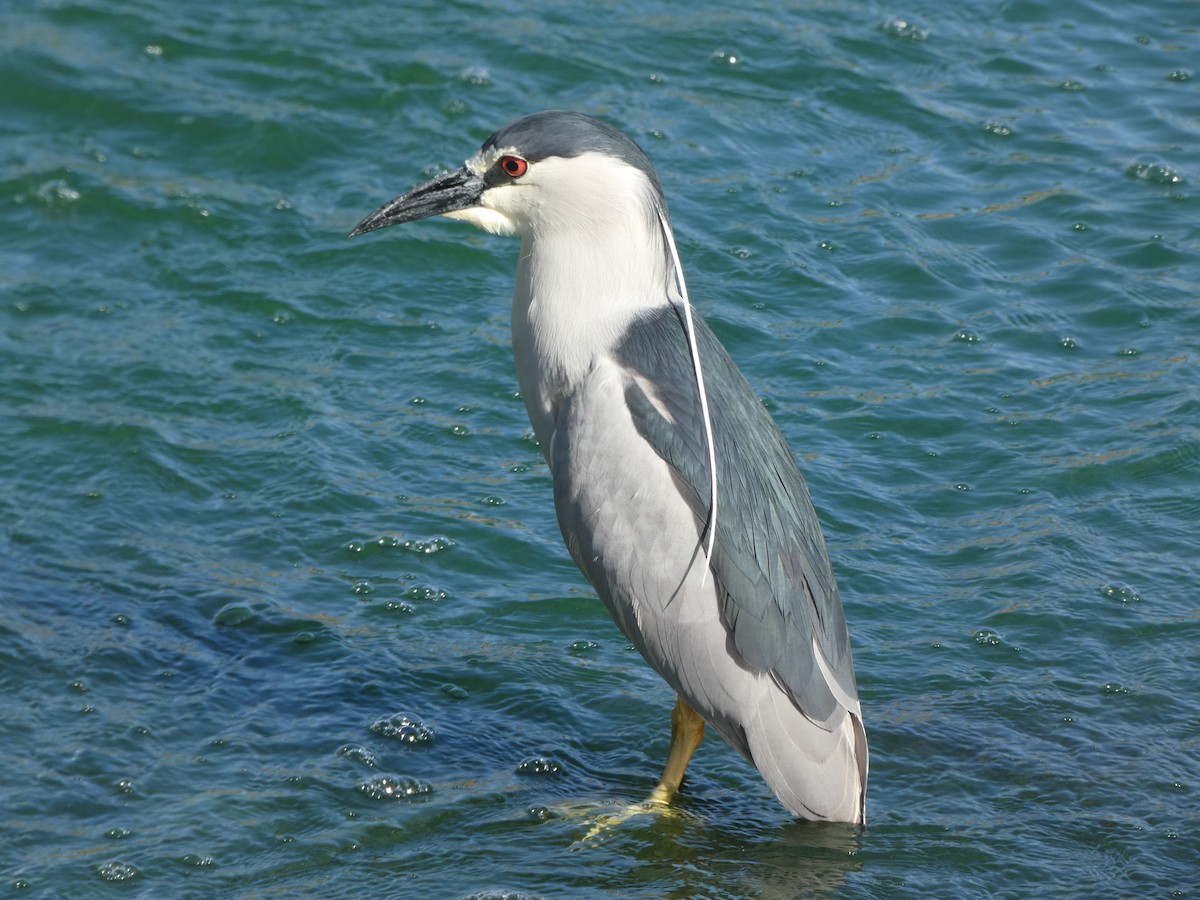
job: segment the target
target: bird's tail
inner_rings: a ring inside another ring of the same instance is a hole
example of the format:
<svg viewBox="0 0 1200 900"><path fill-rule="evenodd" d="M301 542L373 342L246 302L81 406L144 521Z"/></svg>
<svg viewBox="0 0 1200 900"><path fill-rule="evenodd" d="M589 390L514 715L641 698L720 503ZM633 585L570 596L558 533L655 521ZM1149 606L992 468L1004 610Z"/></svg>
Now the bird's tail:
<svg viewBox="0 0 1200 900"><path fill-rule="evenodd" d="M857 711L846 710L832 732L812 722L799 711L787 695L776 687L769 678L765 678L742 724L753 761L782 804L794 815L806 819L864 824L868 758L865 731Z"/></svg>

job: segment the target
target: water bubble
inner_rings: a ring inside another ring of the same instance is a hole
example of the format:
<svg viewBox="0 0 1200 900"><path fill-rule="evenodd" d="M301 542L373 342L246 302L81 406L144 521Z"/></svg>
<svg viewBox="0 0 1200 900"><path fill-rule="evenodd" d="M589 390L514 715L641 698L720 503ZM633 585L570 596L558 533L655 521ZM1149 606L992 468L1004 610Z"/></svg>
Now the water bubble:
<svg viewBox="0 0 1200 900"><path fill-rule="evenodd" d="M965 483L955 483L953 487L956 490L962 492L970 492L971 488L969 484Z"/></svg>
<svg viewBox="0 0 1200 900"><path fill-rule="evenodd" d="M389 612L413 613L416 609L412 604L402 600L389 600L384 603L384 609Z"/></svg>
<svg viewBox="0 0 1200 900"><path fill-rule="evenodd" d="M362 596L370 595L374 589L370 581L366 579L359 579L354 582L352 586L352 590L354 594Z"/></svg>
<svg viewBox="0 0 1200 900"><path fill-rule="evenodd" d="M114 840L124 839L132 834L132 830L127 828L114 827L109 829L105 832L105 837Z"/></svg>
<svg viewBox="0 0 1200 900"><path fill-rule="evenodd" d="M576 640L570 644L569 649L572 654L582 654L599 647L599 643L589 640Z"/></svg>
<svg viewBox="0 0 1200 900"><path fill-rule="evenodd" d="M135 787L132 779L127 778L118 780L115 785L118 791L125 794L133 794L135 791Z"/></svg>
<svg viewBox="0 0 1200 900"><path fill-rule="evenodd" d="M471 432L467 426L460 424L456 424L451 427L450 431L453 435L462 437L463 436L469 436Z"/></svg>
<svg viewBox="0 0 1200 900"><path fill-rule="evenodd" d="M242 604L233 603L225 606L217 612L213 619L214 623L220 626L239 626L254 619L256 614L250 607Z"/></svg>
<svg viewBox="0 0 1200 900"><path fill-rule="evenodd" d="M719 49L713 52L711 58L714 62L731 66L739 65L744 61L742 55L735 50Z"/></svg>
<svg viewBox="0 0 1200 900"><path fill-rule="evenodd" d="M337 750L337 756L347 759L367 767L376 767L376 757L373 751L361 745L348 744L341 747Z"/></svg>
<svg viewBox="0 0 1200 900"><path fill-rule="evenodd" d="M403 539L390 535L383 535L369 540L351 540L344 545L345 552L356 555L365 554L370 555L398 548L421 554L430 554L452 548L455 542L445 537L436 535L426 539Z"/></svg>
<svg viewBox="0 0 1200 900"><path fill-rule="evenodd" d="M1126 169L1126 174L1136 179L1157 185L1170 186L1185 184L1185 178L1174 168L1161 162L1140 161L1130 164Z"/></svg>
<svg viewBox="0 0 1200 900"><path fill-rule="evenodd" d="M111 621L115 624L121 626L128 626L131 622L130 617L124 614L117 614L112 617Z"/></svg>
<svg viewBox="0 0 1200 900"><path fill-rule="evenodd" d="M521 775L534 776L558 775L565 774L566 770L564 766L554 759L543 756L533 756L525 759L518 766L516 772Z"/></svg>
<svg viewBox="0 0 1200 900"><path fill-rule="evenodd" d="M828 252L832 252L836 250L836 245L832 242L827 240L823 240L818 243L818 248L824 250Z"/></svg>
<svg viewBox="0 0 1200 900"><path fill-rule="evenodd" d="M89 692L85 683L81 680L76 680L69 683L69 688L74 691L81 694Z"/></svg>
<svg viewBox="0 0 1200 900"><path fill-rule="evenodd" d="M448 595L445 591L432 586L424 585L417 585L411 587L406 590L404 595L407 599L422 602L438 602L447 599Z"/></svg>
<svg viewBox="0 0 1200 900"><path fill-rule="evenodd" d="M452 683L441 684L440 690L451 699L459 701L468 699L469 695L465 689Z"/></svg>
<svg viewBox="0 0 1200 900"><path fill-rule="evenodd" d="M1060 83L1059 87L1064 90L1069 91L1081 91L1085 89L1083 84L1075 80L1067 79Z"/></svg>
<svg viewBox="0 0 1200 900"><path fill-rule="evenodd" d="M976 344L980 342L981 338L978 334L966 329L959 329L953 336L953 340L963 343L970 344Z"/></svg>
<svg viewBox="0 0 1200 900"><path fill-rule="evenodd" d="M402 543L403 548L412 552L427 555L454 548L454 542L448 538L441 536L435 536L423 541L409 539Z"/></svg>
<svg viewBox="0 0 1200 900"><path fill-rule="evenodd" d="M405 713L396 713L378 719L370 725L371 732L385 738L393 739L412 746L420 746L427 745L434 739L434 729L417 719Z"/></svg>
<svg viewBox="0 0 1200 900"><path fill-rule="evenodd" d="M215 860L209 856L201 856L189 853L181 857L179 861L185 865L198 868L205 868L215 866Z"/></svg>
<svg viewBox="0 0 1200 900"><path fill-rule="evenodd" d="M99 866L97 870L100 877L107 881L113 882L128 881L137 877L141 873L135 866L117 861L112 861Z"/></svg>
<svg viewBox="0 0 1200 900"><path fill-rule="evenodd" d="M460 80L468 84L475 86L485 86L490 84L491 78L489 70L480 66L471 66L464 70L460 75Z"/></svg>
<svg viewBox="0 0 1200 900"><path fill-rule="evenodd" d="M144 52L148 55L154 57L161 57L163 54L163 48L159 45L152 44L144 46Z"/></svg>
<svg viewBox="0 0 1200 900"><path fill-rule="evenodd" d="M1180 69L1179 70L1175 70L1168 74L1167 79L1176 82L1185 82L1190 80L1191 76L1190 72Z"/></svg>
<svg viewBox="0 0 1200 900"><path fill-rule="evenodd" d="M989 122L984 125L983 130L987 133L999 137L1011 137L1014 133L1012 128L1006 124L994 122Z"/></svg>
<svg viewBox="0 0 1200 900"><path fill-rule="evenodd" d="M999 646L1003 644L1002 638L994 631L983 629L973 632L973 638L978 645L985 646Z"/></svg>
<svg viewBox="0 0 1200 900"><path fill-rule="evenodd" d="M929 30L903 19L897 18L884 23L881 27L888 36L919 42L925 41L929 35Z"/></svg>
<svg viewBox="0 0 1200 900"><path fill-rule="evenodd" d="M74 203L81 198L80 192L71 187L65 180L55 179L40 186L35 192L35 196L45 204L51 206L55 206L67 203Z"/></svg>
<svg viewBox="0 0 1200 900"><path fill-rule="evenodd" d="M1079 232L1085 232L1089 230L1088 224L1081 222L1076 222L1071 225L1072 230Z"/></svg>
<svg viewBox="0 0 1200 900"><path fill-rule="evenodd" d="M1107 682L1102 687L1102 693L1111 695L1132 694L1131 690L1115 682Z"/></svg>
<svg viewBox="0 0 1200 900"><path fill-rule="evenodd" d="M502 498L493 496L487 496L482 498L481 503L486 506L495 507L504 505L506 501Z"/></svg>
<svg viewBox="0 0 1200 900"><path fill-rule="evenodd" d="M411 778L399 776L382 776L359 783L358 790L372 800L394 800L413 799L429 795L433 790L432 786L427 783Z"/></svg>
<svg viewBox="0 0 1200 900"><path fill-rule="evenodd" d="M1101 587L1101 595L1107 599L1126 604L1141 602L1142 598L1133 587L1127 584L1119 582L1110 582Z"/></svg>

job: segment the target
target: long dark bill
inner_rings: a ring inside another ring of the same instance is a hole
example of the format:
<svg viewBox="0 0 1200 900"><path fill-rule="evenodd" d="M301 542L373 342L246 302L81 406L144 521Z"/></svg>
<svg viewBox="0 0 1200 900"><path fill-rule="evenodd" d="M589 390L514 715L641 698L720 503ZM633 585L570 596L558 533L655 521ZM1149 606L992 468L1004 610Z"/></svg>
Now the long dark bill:
<svg viewBox="0 0 1200 900"><path fill-rule="evenodd" d="M387 203L365 218L349 233L350 238L393 225L478 206L485 185L483 179L464 167L438 176Z"/></svg>

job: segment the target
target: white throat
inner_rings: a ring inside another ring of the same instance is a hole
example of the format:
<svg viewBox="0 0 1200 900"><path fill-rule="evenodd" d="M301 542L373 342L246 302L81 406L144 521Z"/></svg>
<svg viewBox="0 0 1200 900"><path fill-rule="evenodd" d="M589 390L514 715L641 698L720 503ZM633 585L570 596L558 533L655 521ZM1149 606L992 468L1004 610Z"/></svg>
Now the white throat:
<svg viewBox="0 0 1200 900"><path fill-rule="evenodd" d="M513 348L519 382L535 432L544 450L548 450L555 407L598 362L608 358L633 320L642 313L668 305L673 288L673 273L662 231L663 226L642 175L630 170L639 179L637 185L612 185L598 179L599 189L556 217L546 208L523 232L512 310Z"/></svg>

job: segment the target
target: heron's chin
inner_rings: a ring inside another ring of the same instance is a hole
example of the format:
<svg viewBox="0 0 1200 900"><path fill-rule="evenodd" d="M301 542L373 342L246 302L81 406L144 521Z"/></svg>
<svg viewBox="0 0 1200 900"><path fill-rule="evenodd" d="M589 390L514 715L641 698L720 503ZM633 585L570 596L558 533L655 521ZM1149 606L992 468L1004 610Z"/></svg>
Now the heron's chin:
<svg viewBox="0 0 1200 900"><path fill-rule="evenodd" d="M489 233L500 235L512 235L517 233L517 224L512 218L496 210L478 206L465 209L452 211L442 214L446 217L467 222Z"/></svg>

